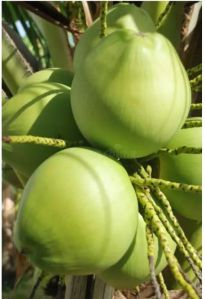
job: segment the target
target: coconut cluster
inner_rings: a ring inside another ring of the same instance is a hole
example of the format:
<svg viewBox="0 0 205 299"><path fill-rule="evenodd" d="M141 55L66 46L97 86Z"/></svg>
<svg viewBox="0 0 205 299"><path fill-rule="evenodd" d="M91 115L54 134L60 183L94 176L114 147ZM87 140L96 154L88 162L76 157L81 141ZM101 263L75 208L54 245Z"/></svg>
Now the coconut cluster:
<svg viewBox="0 0 205 299"><path fill-rule="evenodd" d="M49 273L80 275L97 274L108 283L119 288L131 288L150 279L150 273L147 255L146 224L138 207L138 199L122 160L144 158L169 145L175 147L196 144L200 146L201 128L185 130L182 127L189 113L191 101L191 91L189 81L185 70L175 49L166 37L157 32L152 20L145 10L129 4L119 4L110 10L107 16L108 26L105 37L99 38L100 20L96 20L90 28L84 33L77 46L74 57L75 75L65 70L57 69L50 69L38 72L27 79L14 97L3 106L3 135L36 136L63 139L70 143L75 142L84 146L63 149L34 144L3 144L3 159L14 169L24 188L15 226L14 241L19 251L27 255L33 264ZM183 184L201 184L200 156L195 155L187 160L185 155L171 158L165 153L159 156L160 166L159 177L171 180L179 179ZM196 198L192 195L188 200L182 216L198 219L201 208L201 197ZM160 273L165 267L167 263L158 239L154 236L155 255L154 260L156 274ZM168 195L174 208L180 213L186 199L179 191L169 191ZM194 182L188 173L190 169L189 162L197 172ZM168 235L171 250L174 252L176 245ZM195 204L195 213L190 213L190 207ZM186 175L182 172L186 164ZM191 143L193 133L196 139Z"/></svg>

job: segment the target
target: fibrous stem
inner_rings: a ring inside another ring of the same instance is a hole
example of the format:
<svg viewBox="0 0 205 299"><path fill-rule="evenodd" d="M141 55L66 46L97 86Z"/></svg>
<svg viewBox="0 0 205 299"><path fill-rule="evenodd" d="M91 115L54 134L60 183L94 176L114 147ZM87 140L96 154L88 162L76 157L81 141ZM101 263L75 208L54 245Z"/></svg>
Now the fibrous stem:
<svg viewBox="0 0 205 299"><path fill-rule="evenodd" d="M188 240L183 230L179 224L173 212L170 204L164 193L159 189L161 188L154 188L153 191L157 198L165 209L179 237L192 258L200 269L202 269L202 263L200 257L199 257L197 252L195 249Z"/></svg>
<svg viewBox="0 0 205 299"><path fill-rule="evenodd" d="M155 268L154 248L154 239L152 231L148 224L146 226L146 233L148 257L150 270L150 274L153 286L154 286L156 297L157 299L161 299L161 294L159 285L156 277Z"/></svg>
<svg viewBox="0 0 205 299"><path fill-rule="evenodd" d="M192 185L181 183L169 181L161 179L149 178L142 178L138 175L134 176L136 177L130 177L132 183L141 186L160 187L162 187L173 190L180 190L186 192L193 192L195 193L202 192L202 186L200 185Z"/></svg>
<svg viewBox="0 0 205 299"><path fill-rule="evenodd" d="M183 129L197 127L202 127L202 120L188 120L184 123L183 128Z"/></svg>
<svg viewBox="0 0 205 299"><path fill-rule="evenodd" d="M158 278L159 276L159 282L164 295L164 298L166 299L170 299L169 293L163 277L162 273L159 273Z"/></svg>
<svg viewBox="0 0 205 299"><path fill-rule="evenodd" d="M202 108L202 103L192 103L190 109L193 110L201 110Z"/></svg>
<svg viewBox="0 0 205 299"><path fill-rule="evenodd" d="M164 153L176 155L181 154L201 154L202 152L202 148L200 147L193 147L181 146L183 147L179 147L174 149L165 148L159 149L161 150L157 153Z"/></svg>
<svg viewBox="0 0 205 299"><path fill-rule="evenodd" d="M160 202L160 203L165 210L167 215L169 218L177 234L184 246L186 248L190 255L192 259L201 270L202 268L202 263L197 251L195 249L186 237L184 232L179 223L172 210L172 208L167 198L163 192L161 191L159 187L151 187L152 192L153 192L156 197ZM147 166L147 170L145 170L143 166L139 163L137 162L138 171L140 175L144 178L147 178L151 176L151 171L152 173L151 166L149 165ZM149 168L149 172L147 171Z"/></svg>
<svg viewBox="0 0 205 299"><path fill-rule="evenodd" d="M101 38L105 36L106 35L107 23L107 19L106 21L107 16L108 6L108 1L105 1L101 2L101 13L100 17L101 25L101 29L100 36Z"/></svg>
<svg viewBox="0 0 205 299"><path fill-rule="evenodd" d="M154 208L159 218L163 224L167 231L175 242L178 245L179 249L185 257L189 263L194 273L201 283L201 273L197 268L197 266L200 268L201 266L201 260L199 265L196 265L193 260L192 257L187 250L181 240L176 233L174 229L168 220L163 211L155 202L150 194L147 189L145 192L146 192L147 197Z"/></svg>
<svg viewBox="0 0 205 299"><path fill-rule="evenodd" d="M181 273L179 264L177 260L173 254L169 246L169 242L167 236L166 231L157 215L156 214L152 205L147 198L142 189L140 189L136 187L136 191L139 202L140 203L144 210L144 216L146 223L150 224L152 228L152 231L156 234L159 239L161 244L168 263L171 270L175 278L180 284L187 293L191 299L199 299L199 297L195 290L185 279Z"/></svg>
<svg viewBox="0 0 205 299"><path fill-rule="evenodd" d="M37 136L27 135L23 135L21 136L4 136L2 137L2 141L6 143L19 143L23 144L24 143L42 145L56 147L61 148L65 148L73 146L81 145L85 142L81 141L66 141L66 140L50 138Z"/></svg>
<svg viewBox="0 0 205 299"><path fill-rule="evenodd" d="M202 64L201 63L187 70L187 73L189 77L190 77L195 74L202 71Z"/></svg>

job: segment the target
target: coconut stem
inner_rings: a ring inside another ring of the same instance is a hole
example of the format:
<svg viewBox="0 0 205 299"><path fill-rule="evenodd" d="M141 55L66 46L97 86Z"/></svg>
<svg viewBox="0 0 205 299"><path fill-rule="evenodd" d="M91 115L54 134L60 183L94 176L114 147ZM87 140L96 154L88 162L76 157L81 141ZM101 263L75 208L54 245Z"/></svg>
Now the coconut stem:
<svg viewBox="0 0 205 299"><path fill-rule="evenodd" d="M152 283L154 287L156 296L157 299L161 299L161 294L159 285L156 277L155 268L154 251L154 241L153 234L149 225L147 223L146 228L146 236L147 242L148 256L150 272Z"/></svg>
<svg viewBox="0 0 205 299"><path fill-rule="evenodd" d="M181 154L201 154L202 152L202 148L200 147L191 147L181 146L183 147L179 147L174 149L165 148L159 149L161 150L157 153L164 153L176 155Z"/></svg>
<svg viewBox="0 0 205 299"><path fill-rule="evenodd" d="M164 298L166 299L170 299L169 293L167 287L165 283L164 278L162 273L159 273L158 278L159 278L159 282L164 295Z"/></svg>
<svg viewBox="0 0 205 299"><path fill-rule="evenodd" d="M17 143L21 144L24 143L41 145L50 146L61 148L63 149L64 148L75 146L79 146L83 144L84 143L81 139L81 141L68 141L60 139L58 139L43 137L28 135L23 135L21 136L2 136L2 141L6 143Z"/></svg>
<svg viewBox="0 0 205 299"><path fill-rule="evenodd" d="M201 274L199 270L197 268L192 259L192 257L187 250L181 240L176 233L174 229L170 223L167 219L163 211L154 201L150 193L149 193L147 189L145 192L146 192L147 197L154 208L159 218L169 234L176 243L178 245L179 249L185 257L189 263L194 273L201 283ZM201 262L199 265L200 268L201 264Z"/></svg>
<svg viewBox="0 0 205 299"><path fill-rule="evenodd" d="M164 194L161 192L159 188L152 188L162 204L164 206L167 213L174 227L174 229L172 226L165 215L162 209L156 204L151 195L148 189L145 191L147 196L147 197L157 213L158 216L161 221L170 235L177 244L180 250L183 254L189 263L195 275L198 279L201 284L202 277L201 279L201 271L196 268L202 269L202 263L195 250L192 246L188 241L185 235L173 213L170 205ZM146 178L150 176L151 176L152 170L151 166L149 164L147 167L147 171L140 165L139 164L140 168L142 177Z"/></svg>
<svg viewBox="0 0 205 299"><path fill-rule="evenodd" d="M160 203L165 210L177 234L184 246L186 248L190 255L192 259L201 270L202 268L202 263L200 258L197 252L193 246L191 244L186 237L184 232L179 223L172 210L172 208L167 198L163 192L161 191L159 187L153 187L155 188L151 188L157 198L160 202ZM140 173L143 178L146 178L150 176L151 170L150 171L151 167L149 164L147 167L148 172L147 173L141 164L137 163L139 173Z"/></svg>
<svg viewBox="0 0 205 299"><path fill-rule="evenodd" d="M170 249L166 231L156 213L152 205L147 198L143 191L136 187L136 191L139 202L143 208L144 210L144 215L146 223L150 224L153 232L156 234L159 239L161 244L168 263L171 270L175 278L180 284L183 288L188 294L190 299L198 299L199 297L195 290L184 278L180 271L181 271L179 264L177 260Z"/></svg>
<svg viewBox="0 0 205 299"><path fill-rule="evenodd" d="M202 152L202 148L200 147L191 147L183 146L174 149L166 148L161 148L158 152L151 154L150 155L139 159L138 161L142 162L145 161L149 161L157 157L161 153L166 153L171 155L186 154L201 154ZM185 126L187 125L185 122Z"/></svg>
<svg viewBox="0 0 205 299"><path fill-rule="evenodd" d="M183 126L183 129L197 127L202 127L202 120L189 120L185 122Z"/></svg>
<svg viewBox="0 0 205 299"><path fill-rule="evenodd" d="M196 74L197 73L202 71L202 64L201 63L187 70L187 73L190 78L191 76Z"/></svg>
<svg viewBox="0 0 205 299"><path fill-rule="evenodd" d="M130 178L133 184L140 186L160 187L162 187L173 190L180 190L186 192L193 192L195 193L202 192L202 186L200 185L191 185L175 182L173 182L161 179L149 178L142 179L140 176L136 174L135 178L131 176Z"/></svg>
<svg viewBox="0 0 205 299"><path fill-rule="evenodd" d="M77 10L77 25L79 29L79 32L81 32L84 27L85 23L83 16L83 11L82 2L78 1L75 2L75 3Z"/></svg>
<svg viewBox="0 0 205 299"><path fill-rule="evenodd" d="M193 88L199 86L201 87L202 79L202 75L200 74L198 75L192 79L190 81L191 88Z"/></svg>
<svg viewBox="0 0 205 299"><path fill-rule="evenodd" d="M202 103L192 103L191 106L191 108L189 108L193 111L194 110L202 110Z"/></svg>
<svg viewBox="0 0 205 299"><path fill-rule="evenodd" d="M182 243L189 253L191 257L199 268L202 269L202 264L201 260L198 255L197 251L195 249L188 240L185 235L183 229L182 229L173 213L171 206L169 202L164 194L159 188L156 188L153 190L158 199L165 209L168 215L168 216L172 222L173 225Z"/></svg>
<svg viewBox="0 0 205 299"><path fill-rule="evenodd" d="M107 22L107 17L108 5L108 1L104 1L102 2L101 3L101 16L100 14L101 28L100 36L101 38L105 36L106 36Z"/></svg>

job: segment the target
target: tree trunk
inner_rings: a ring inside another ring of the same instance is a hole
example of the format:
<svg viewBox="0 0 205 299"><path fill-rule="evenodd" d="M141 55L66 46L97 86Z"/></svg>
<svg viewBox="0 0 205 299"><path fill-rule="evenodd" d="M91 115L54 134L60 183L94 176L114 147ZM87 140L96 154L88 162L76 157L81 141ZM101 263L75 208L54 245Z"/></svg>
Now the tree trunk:
<svg viewBox="0 0 205 299"><path fill-rule="evenodd" d="M111 287L104 283L103 281L96 277L92 276L67 276L66 279L66 287L65 298L63 299L112 299L113 297L114 292L114 288Z"/></svg>

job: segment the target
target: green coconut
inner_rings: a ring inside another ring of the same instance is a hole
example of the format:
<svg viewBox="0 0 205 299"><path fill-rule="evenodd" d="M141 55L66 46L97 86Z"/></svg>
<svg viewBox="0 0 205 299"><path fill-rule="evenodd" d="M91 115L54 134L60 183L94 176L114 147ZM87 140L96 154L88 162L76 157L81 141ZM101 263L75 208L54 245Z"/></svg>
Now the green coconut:
<svg viewBox="0 0 205 299"><path fill-rule="evenodd" d="M200 257L201 253L202 255L202 226L201 222L196 221L185 218L178 214L177 213L177 218L185 234L189 241L198 253ZM193 283L196 283L196 277L190 265L180 251L178 248L175 254L181 266L182 270L186 273L186 277ZM167 270L164 277L166 282L167 287L170 289L180 289L181 287L173 277L172 273L167 268Z"/></svg>
<svg viewBox="0 0 205 299"><path fill-rule="evenodd" d="M77 124L82 133L88 141L96 147L123 158L133 158L142 157L158 151L162 147L164 147L182 126L189 112L191 101L191 92L188 78L184 68L175 50L169 41L159 33L139 33L129 30L118 30L101 40L95 48L88 54L81 67L76 73L72 82L71 97L72 110Z"/></svg>
<svg viewBox="0 0 205 299"><path fill-rule="evenodd" d="M101 278L107 283L115 288L126 289L134 288L141 283L149 281L151 279L150 275L150 271L148 257L147 249L146 230L146 224L143 219L143 218L139 213L138 221L138 225L137 232L135 238L128 250L118 263L98 275ZM155 262L154 260L155 267L155 271L156 275L160 273L167 265L166 259L163 253L162 248L157 237L154 234L154 254ZM169 239L169 245L173 253L175 250L176 246L172 239L167 235Z"/></svg>
<svg viewBox="0 0 205 299"><path fill-rule="evenodd" d="M198 185L202 185L202 154L187 154L171 155L164 153L160 155L160 178L167 180L188 184ZM178 190L170 190L164 189L163 191L169 200L173 208L180 214L185 217L198 221L202 219L202 193L185 192ZM173 149L183 146L192 147L202 147L202 131L201 127L195 127L193 128L181 129L172 139L167 146L168 148Z"/></svg>
<svg viewBox="0 0 205 299"><path fill-rule="evenodd" d="M123 3L115 5L108 11L106 18L107 24L106 34L110 35L109 34L119 29L130 29L136 32L152 32L156 31L154 24L148 13L143 9L138 7L133 4ZM80 39L77 45L74 55L74 67L76 71L80 67L88 53L99 43L100 39L100 31L101 25L99 17L83 34Z"/></svg>
<svg viewBox="0 0 205 299"><path fill-rule="evenodd" d="M28 77L26 77L24 81L22 83L19 89L20 90L32 84L50 82L54 82L63 84L67 86L71 86L72 81L73 77L73 73L67 70L68 69L54 68L50 68L42 70L34 73Z"/></svg>
<svg viewBox="0 0 205 299"><path fill-rule="evenodd" d="M83 275L102 271L114 264L124 255L131 243L136 233L138 218L138 205L136 195L126 171L118 162L98 152L84 148L69 148L61 151L49 158L37 168L26 185L20 204L15 226L14 241L19 251L25 253L34 265L50 273L59 273Z"/></svg>
<svg viewBox="0 0 205 299"><path fill-rule="evenodd" d="M72 114L70 103L70 88L64 85L57 83L43 83L39 84L33 84L24 89L17 94L2 107L2 136L29 135L54 138L61 138L70 141L81 141L83 138L77 127ZM21 176L25 183L36 168L47 158L60 150L59 148L33 144L9 144L3 143L3 153L2 151L3 160L15 169Z"/></svg>

